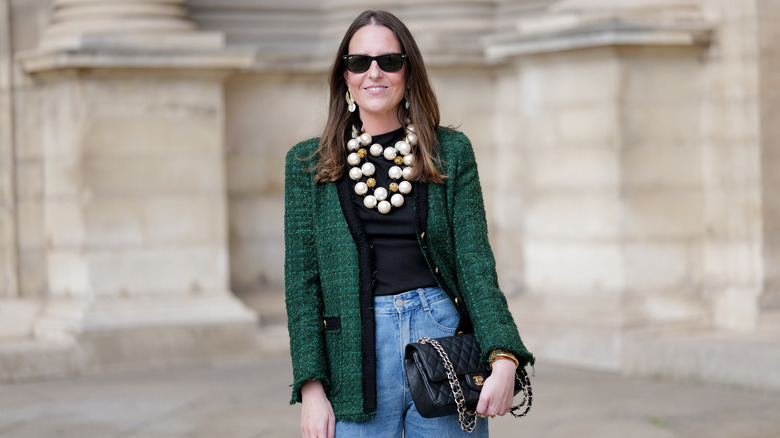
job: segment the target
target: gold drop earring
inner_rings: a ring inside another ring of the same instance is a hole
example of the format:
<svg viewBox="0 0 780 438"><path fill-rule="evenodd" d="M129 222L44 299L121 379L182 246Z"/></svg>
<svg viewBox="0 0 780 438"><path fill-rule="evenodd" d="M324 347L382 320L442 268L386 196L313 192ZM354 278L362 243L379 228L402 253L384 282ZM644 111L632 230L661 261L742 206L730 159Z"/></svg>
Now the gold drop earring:
<svg viewBox="0 0 780 438"><path fill-rule="evenodd" d="M347 90L346 93L346 101L348 106L347 107L348 111L351 113L355 111L356 107L355 101L351 94L349 90Z"/></svg>

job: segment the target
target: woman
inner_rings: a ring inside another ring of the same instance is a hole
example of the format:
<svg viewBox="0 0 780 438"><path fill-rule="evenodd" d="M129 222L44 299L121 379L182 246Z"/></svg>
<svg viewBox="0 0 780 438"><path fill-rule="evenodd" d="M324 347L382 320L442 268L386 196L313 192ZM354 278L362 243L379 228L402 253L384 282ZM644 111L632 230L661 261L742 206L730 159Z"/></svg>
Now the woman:
<svg viewBox="0 0 780 438"><path fill-rule="evenodd" d="M511 406L515 367L533 363L533 357L524 347L497 283L494 258L488 242L485 215L473 151L465 135L439 126L439 109L417 45L405 25L387 11L366 11L356 18L344 36L330 74L330 98L328 120L322 137L297 144L287 155L285 193L286 299L294 377L292 403L302 402L301 431L305 438L372 436L423 437L435 432L438 437L463 436L457 416L425 419L417 413L406 386L402 360L405 345L424 336L435 338L454 334L459 324L472 325L481 347L483 360L492 366L492 373L485 382L476 411L479 416L505 415ZM472 321L460 321L450 295L466 303ZM480 418L473 436L487 437L487 420Z"/></svg>

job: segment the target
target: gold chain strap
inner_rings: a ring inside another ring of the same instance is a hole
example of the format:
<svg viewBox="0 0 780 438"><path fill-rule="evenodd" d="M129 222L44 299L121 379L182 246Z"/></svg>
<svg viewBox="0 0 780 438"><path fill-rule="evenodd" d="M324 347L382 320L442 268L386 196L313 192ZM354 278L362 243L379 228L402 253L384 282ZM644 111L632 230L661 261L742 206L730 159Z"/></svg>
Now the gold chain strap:
<svg viewBox="0 0 780 438"><path fill-rule="evenodd" d="M446 371L447 378L455 400L458 412L461 429L468 433L472 433L476 425L476 415L469 415L466 409L466 402L454 368L447 354L437 341L428 337L424 337L419 340L420 343L432 345L441 358ZM511 407L510 412L515 418L519 418L528 414L530 410L532 402L532 390L529 376L524 368L519 368L516 374L516 378L520 385L523 397L520 403ZM527 406L523 413L519 414L515 413L527 402Z"/></svg>

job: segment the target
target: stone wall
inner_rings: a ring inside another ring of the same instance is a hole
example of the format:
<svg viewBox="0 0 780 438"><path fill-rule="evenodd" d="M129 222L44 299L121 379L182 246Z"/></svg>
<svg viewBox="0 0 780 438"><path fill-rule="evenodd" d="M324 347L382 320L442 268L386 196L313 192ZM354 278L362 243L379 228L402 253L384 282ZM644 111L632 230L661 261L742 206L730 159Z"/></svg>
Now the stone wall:
<svg viewBox="0 0 780 438"><path fill-rule="evenodd" d="M540 359L609 370L753 386L780 387L768 362L756 359L755 378L733 379L728 364L732 350L760 359L780 345L760 342L780 334L778 289L775 180L778 94L773 73L780 55L775 47L777 7L769 0L478 0L462 1L420 0L382 3L408 24L420 45L441 106L443 124L456 126L469 136L476 150L500 281L525 340ZM147 350L163 357L156 365L232 357L243 348L255 353L254 332L257 318L236 300L262 291L277 307L283 297L283 165L285 152L297 142L321 133L327 104L326 74L343 31L359 11L377 4L362 1L150 0L107 5L100 0L0 0L0 320L0 338L59 343L54 350L72 354L59 361L77 372L150 365L132 362L133 354ZM8 357L0 347L0 376L21 376L2 367ZM204 350L193 347L199 335L210 341ZM702 371L705 356L720 372Z"/></svg>
<svg viewBox="0 0 780 438"><path fill-rule="evenodd" d="M762 199L765 219L763 225L764 244L763 249L765 282L761 302L762 308L780 310L780 195L774 188L780 185L780 127L777 122L780 112L780 79L777 74L780 63L780 48L777 43L780 39L780 32L775 24L780 17L780 5L776 2L764 0L757 2L757 11L758 33L757 37L758 75L759 120L761 148L760 152L761 164L760 172L763 186Z"/></svg>
<svg viewBox="0 0 780 438"><path fill-rule="evenodd" d="M323 74L256 72L233 77L226 83L227 147L226 163L228 187L231 285L234 292L243 294L264 290L282 291L284 279L284 238L283 233L284 197L284 160L286 152L297 142L319 135L324 125L323 117L327 109L326 84Z"/></svg>

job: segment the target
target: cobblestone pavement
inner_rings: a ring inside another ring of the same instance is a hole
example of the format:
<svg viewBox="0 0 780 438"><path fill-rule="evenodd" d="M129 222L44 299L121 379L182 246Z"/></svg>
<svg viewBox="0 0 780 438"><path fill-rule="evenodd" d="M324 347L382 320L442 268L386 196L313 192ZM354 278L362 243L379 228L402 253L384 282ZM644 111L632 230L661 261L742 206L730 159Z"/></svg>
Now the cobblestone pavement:
<svg viewBox="0 0 780 438"><path fill-rule="evenodd" d="M274 357L257 362L182 369L91 376L70 380L0 386L0 438L285 438L298 436L299 406L288 406L290 374L288 358ZM508 417L491 420L491 437L554 438L775 438L780 437L780 394L750 392L624 377L606 373L570 369L539 362L534 379L534 405L529 417L518 420Z"/></svg>

